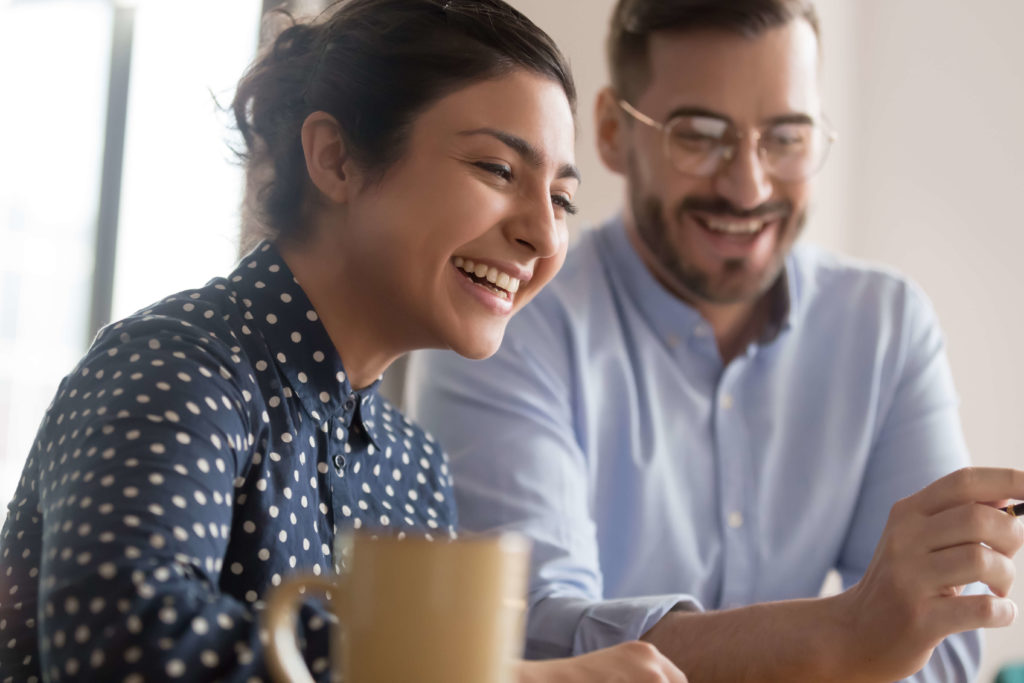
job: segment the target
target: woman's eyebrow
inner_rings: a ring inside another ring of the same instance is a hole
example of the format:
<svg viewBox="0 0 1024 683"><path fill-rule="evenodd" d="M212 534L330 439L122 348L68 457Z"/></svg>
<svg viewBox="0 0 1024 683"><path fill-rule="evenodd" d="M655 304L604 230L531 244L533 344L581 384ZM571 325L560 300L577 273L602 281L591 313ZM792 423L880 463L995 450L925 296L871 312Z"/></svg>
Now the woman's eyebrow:
<svg viewBox="0 0 1024 683"><path fill-rule="evenodd" d="M528 141L517 135L498 129L484 127L460 132L459 135L469 136L474 135L488 135L500 141L514 151L530 165L536 167L544 166L545 155ZM574 164L567 163L560 166L556 178L573 178L581 182L581 174L579 170Z"/></svg>

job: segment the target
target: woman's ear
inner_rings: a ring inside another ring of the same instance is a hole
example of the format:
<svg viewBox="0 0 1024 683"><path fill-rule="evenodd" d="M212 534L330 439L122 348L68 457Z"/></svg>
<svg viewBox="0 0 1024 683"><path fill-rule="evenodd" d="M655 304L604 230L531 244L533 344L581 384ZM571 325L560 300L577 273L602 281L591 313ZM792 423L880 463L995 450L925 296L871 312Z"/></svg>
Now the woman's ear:
<svg viewBox="0 0 1024 683"><path fill-rule="evenodd" d="M324 198L333 203L345 203L353 191L354 175L354 163L348 151L340 125L334 117L322 111L315 111L305 118L301 130L301 139L307 171L313 184Z"/></svg>
<svg viewBox="0 0 1024 683"><path fill-rule="evenodd" d="M627 143L623 138L625 133L617 97L609 86L599 92L596 102L595 115L598 151L603 162L611 171L624 175L627 170L627 158L626 149Z"/></svg>

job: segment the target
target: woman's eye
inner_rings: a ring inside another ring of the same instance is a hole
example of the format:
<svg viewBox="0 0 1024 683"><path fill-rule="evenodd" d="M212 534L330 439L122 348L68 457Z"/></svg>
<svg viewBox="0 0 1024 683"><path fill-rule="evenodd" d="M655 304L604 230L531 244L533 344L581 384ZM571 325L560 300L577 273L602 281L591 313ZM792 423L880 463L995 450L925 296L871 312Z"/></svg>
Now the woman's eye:
<svg viewBox="0 0 1024 683"><path fill-rule="evenodd" d="M510 167L504 164L487 162L477 162L476 166L507 181L512 179L512 171Z"/></svg>
<svg viewBox="0 0 1024 683"><path fill-rule="evenodd" d="M570 215L575 215L578 211L578 207L567 197L563 195L552 195L552 203L557 207L563 210Z"/></svg>

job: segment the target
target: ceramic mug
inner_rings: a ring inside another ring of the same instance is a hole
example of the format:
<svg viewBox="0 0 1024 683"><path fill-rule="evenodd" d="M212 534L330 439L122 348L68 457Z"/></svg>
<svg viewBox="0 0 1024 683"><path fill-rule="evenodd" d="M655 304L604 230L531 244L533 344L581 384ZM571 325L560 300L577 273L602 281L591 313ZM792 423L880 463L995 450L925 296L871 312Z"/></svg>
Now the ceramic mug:
<svg viewBox="0 0 1024 683"><path fill-rule="evenodd" d="M505 683L512 678L513 664L522 654L529 544L522 536L507 534L449 541L430 541L420 538L375 537L359 533L339 539L334 556L347 558L334 576L304 575L288 578L270 592L265 615L269 629L268 662L272 676L280 683L313 683L296 641L297 616L303 601L316 594L327 598L327 607L336 618L331 637L332 679L352 683L383 681L416 681L420 683Z"/></svg>

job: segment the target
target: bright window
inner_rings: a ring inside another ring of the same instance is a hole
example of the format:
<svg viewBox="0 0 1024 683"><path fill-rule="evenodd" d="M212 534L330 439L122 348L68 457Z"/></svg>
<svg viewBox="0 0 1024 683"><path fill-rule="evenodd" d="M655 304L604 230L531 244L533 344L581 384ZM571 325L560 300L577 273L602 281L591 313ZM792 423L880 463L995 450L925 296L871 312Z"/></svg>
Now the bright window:
<svg viewBox="0 0 1024 683"><path fill-rule="evenodd" d="M0 0L0 301L0 518L2 522L38 425L63 376L74 366L88 344L88 320L95 251L95 236L104 146L114 4L111 0ZM235 139L215 101L227 106L235 83L254 53L259 25L260 0L142 0L136 4L113 303L114 320L170 293L205 283L211 276L227 274L236 258L243 177L229 150Z"/></svg>

